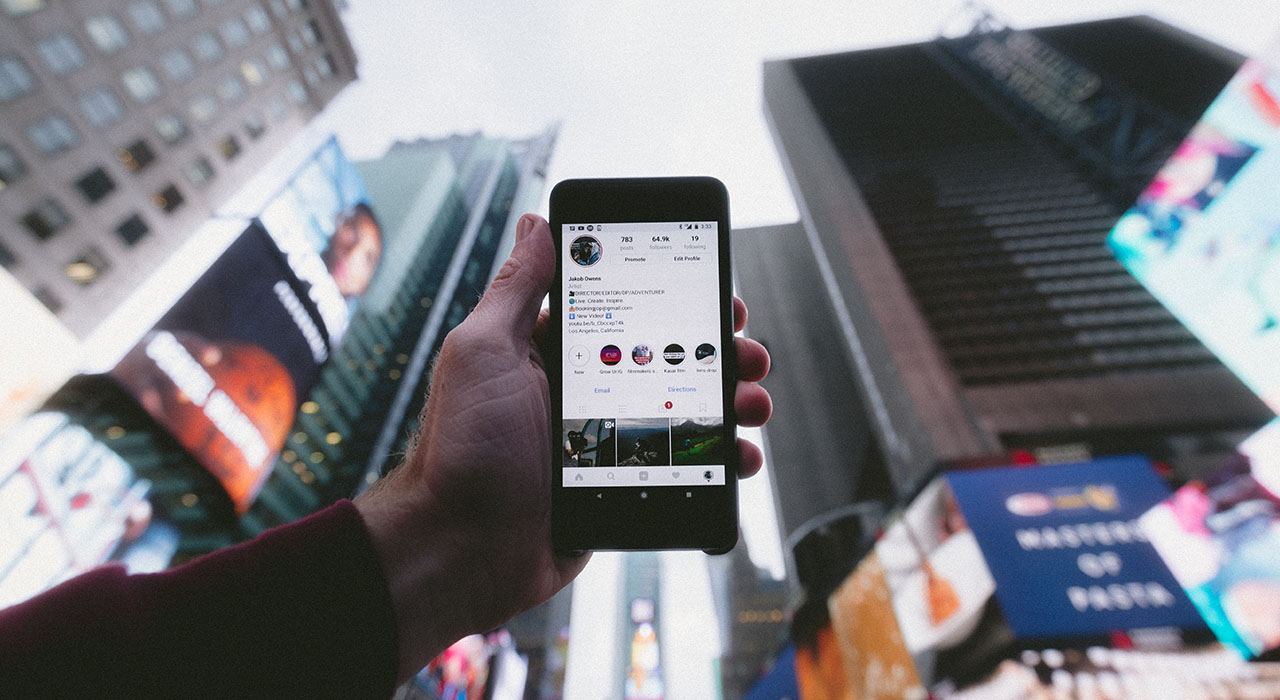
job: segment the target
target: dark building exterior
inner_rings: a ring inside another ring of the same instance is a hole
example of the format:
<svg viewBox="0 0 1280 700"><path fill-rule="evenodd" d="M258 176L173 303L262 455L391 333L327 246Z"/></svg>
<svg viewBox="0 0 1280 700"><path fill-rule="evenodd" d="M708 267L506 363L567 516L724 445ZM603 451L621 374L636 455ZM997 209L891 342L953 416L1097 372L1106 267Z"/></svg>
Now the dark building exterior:
<svg viewBox="0 0 1280 700"><path fill-rule="evenodd" d="M1259 400L1124 270L1104 244L1108 231L1242 61L1233 53L1144 16L1022 31L988 30L926 43L766 63L764 85L767 112L801 211L803 237L791 234L791 247L808 247L832 313L828 327L859 386L857 393L896 492L908 490L939 463L1020 448L1146 453L1194 469L1195 455L1224 449L1272 416Z"/></svg>

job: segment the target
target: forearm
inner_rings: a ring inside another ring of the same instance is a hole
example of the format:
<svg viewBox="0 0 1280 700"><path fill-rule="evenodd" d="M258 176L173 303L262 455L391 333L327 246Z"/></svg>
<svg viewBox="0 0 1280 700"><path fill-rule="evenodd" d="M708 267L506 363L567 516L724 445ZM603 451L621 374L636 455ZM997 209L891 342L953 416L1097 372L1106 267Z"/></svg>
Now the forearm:
<svg viewBox="0 0 1280 700"><path fill-rule="evenodd" d="M207 697L388 697L393 689L393 666L396 655L395 628L385 582L357 510L345 502L301 522L271 531L251 542L208 556L160 575L126 576L121 569L99 570L73 580L19 606L0 612L0 686L7 697L55 697L88 696L174 697L191 694Z"/></svg>
<svg viewBox="0 0 1280 700"><path fill-rule="evenodd" d="M396 684L404 682L455 641L469 634L485 631L484 625L475 619L474 610L484 604L475 597L483 597L475 582L476 567L467 565L464 558L478 555L455 519L446 518L439 507L418 501L429 500L429 496L420 492L396 488L396 474L377 485L356 501L381 563L397 624L398 648Z"/></svg>

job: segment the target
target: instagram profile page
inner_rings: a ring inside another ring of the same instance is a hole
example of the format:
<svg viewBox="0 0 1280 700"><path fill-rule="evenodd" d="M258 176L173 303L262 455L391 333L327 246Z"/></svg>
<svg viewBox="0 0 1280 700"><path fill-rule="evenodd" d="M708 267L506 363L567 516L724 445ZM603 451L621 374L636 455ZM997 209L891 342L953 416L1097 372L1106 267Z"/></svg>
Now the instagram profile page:
<svg viewBox="0 0 1280 700"><path fill-rule="evenodd" d="M564 224L562 316L564 323L560 459L565 487L725 485L726 444L721 385L723 369L720 339L719 278L716 222Z"/></svg>

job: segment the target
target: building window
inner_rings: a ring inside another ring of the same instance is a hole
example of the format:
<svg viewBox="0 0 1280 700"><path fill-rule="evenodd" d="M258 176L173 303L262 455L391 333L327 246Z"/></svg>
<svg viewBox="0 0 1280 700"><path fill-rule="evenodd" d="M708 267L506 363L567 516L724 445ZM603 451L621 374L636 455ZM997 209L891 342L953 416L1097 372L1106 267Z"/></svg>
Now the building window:
<svg viewBox="0 0 1280 700"><path fill-rule="evenodd" d="M10 249L1 242L0 243L0 267L11 270L17 266L17 257Z"/></svg>
<svg viewBox="0 0 1280 700"><path fill-rule="evenodd" d="M296 12L301 10L303 6L302 0L285 0L286 5L290 11Z"/></svg>
<svg viewBox="0 0 1280 700"><path fill-rule="evenodd" d="M0 102L7 102L34 91L35 87L35 82L29 70L15 55L0 56Z"/></svg>
<svg viewBox="0 0 1280 700"><path fill-rule="evenodd" d="M153 194L152 199L153 203L164 212L171 213L182 205L185 201L181 193L175 186L171 184Z"/></svg>
<svg viewBox="0 0 1280 700"><path fill-rule="evenodd" d="M307 46L316 46L320 41L320 32L317 23L313 20L311 20L301 26L300 30L300 34L303 41Z"/></svg>
<svg viewBox="0 0 1280 700"><path fill-rule="evenodd" d="M101 167L96 167L75 181L76 187L87 202L91 204L99 202L113 191L116 186L108 173Z"/></svg>
<svg viewBox="0 0 1280 700"><path fill-rule="evenodd" d="M73 37L64 33L59 33L37 43L36 48L42 59L52 72L61 75L69 73L85 65L86 61L85 55Z"/></svg>
<svg viewBox="0 0 1280 700"><path fill-rule="evenodd" d="M42 9L45 5L44 0L0 0L0 7L3 7L6 13L12 16L19 16L32 13Z"/></svg>
<svg viewBox="0 0 1280 700"><path fill-rule="evenodd" d="M194 0L165 0L165 5L172 16L179 18L185 18L193 16L197 11L196 5Z"/></svg>
<svg viewBox="0 0 1280 700"><path fill-rule="evenodd" d="M24 215L20 220L22 224L33 236L42 241L46 240L70 224L70 219L63 208L53 199L46 199Z"/></svg>
<svg viewBox="0 0 1280 700"><path fill-rule="evenodd" d="M297 33L291 32L286 35L286 40L290 49L294 54L299 55L303 54L306 49Z"/></svg>
<svg viewBox="0 0 1280 700"><path fill-rule="evenodd" d="M277 97L273 97L266 102L266 111L270 119L277 122L283 120L287 113L287 108L283 100Z"/></svg>
<svg viewBox="0 0 1280 700"><path fill-rule="evenodd" d="M104 87L99 87L80 96L78 102L82 112L88 121L98 127L107 127L122 120L124 116L124 111L119 101L110 90Z"/></svg>
<svg viewBox="0 0 1280 700"><path fill-rule="evenodd" d="M27 130L28 136L33 145L45 155L52 156L59 154L76 146L79 142L78 134L65 119L57 115L50 115L29 126Z"/></svg>
<svg viewBox="0 0 1280 700"><path fill-rule="evenodd" d="M184 166L184 173L189 182L197 187L203 187L215 177L215 172L212 166L206 158L202 157L198 157Z"/></svg>
<svg viewBox="0 0 1280 700"><path fill-rule="evenodd" d="M202 32L192 37L192 49L198 59L203 62L209 64L213 63L219 60L223 54L223 50L217 39L210 32Z"/></svg>
<svg viewBox="0 0 1280 700"><path fill-rule="evenodd" d="M307 85L314 87L319 81L319 77L313 65L306 65L303 70L303 75Z"/></svg>
<svg viewBox="0 0 1280 700"><path fill-rule="evenodd" d="M268 4L275 15L280 18L284 18L288 15L288 11L284 4L283 0L269 0Z"/></svg>
<svg viewBox="0 0 1280 700"><path fill-rule="evenodd" d="M156 160L156 155L145 140L139 139L117 151L117 158L124 166L132 172L136 172L144 169Z"/></svg>
<svg viewBox="0 0 1280 700"><path fill-rule="evenodd" d="M287 88L287 93L289 100L295 104L300 105L306 102L307 98L307 93L305 87L299 81L292 81Z"/></svg>
<svg viewBox="0 0 1280 700"><path fill-rule="evenodd" d="M237 18L231 18L224 21L220 27L220 33L224 42L231 48L238 48L249 42L249 34L243 22Z"/></svg>
<svg viewBox="0 0 1280 700"><path fill-rule="evenodd" d="M198 95L189 102L189 111L193 119L198 123L206 123L214 119L218 112L218 107L216 102L210 95Z"/></svg>
<svg viewBox="0 0 1280 700"><path fill-rule="evenodd" d="M188 53L180 47L173 47L162 54L160 58L160 65L163 71L172 82L181 83L193 76L195 71L194 65Z"/></svg>
<svg viewBox="0 0 1280 700"><path fill-rule="evenodd" d="M87 286L98 280L110 267L109 263L103 254L95 247L89 246L79 256L67 264L64 269L65 274L73 281L83 286Z"/></svg>
<svg viewBox="0 0 1280 700"><path fill-rule="evenodd" d="M142 0L129 4L128 11L134 25L141 34L148 35L154 34L164 29L166 22L164 17L157 5L149 0Z"/></svg>
<svg viewBox="0 0 1280 700"><path fill-rule="evenodd" d="M243 98L245 90L243 83L235 76L227 76L217 85L217 93L222 100L230 104L240 101Z"/></svg>
<svg viewBox="0 0 1280 700"><path fill-rule="evenodd" d="M229 135L217 143L218 152L222 155L224 159L230 161L235 159L241 152L241 148L238 139L233 135Z"/></svg>
<svg viewBox="0 0 1280 700"><path fill-rule="evenodd" d="M256 35L265 33L271 29L271 21L266 11L259 5L251 5L245 12L243 17L251 32Z"/></svg>
<svg viewBox="0 0 1280 700"><path fill-rule="evenodd" d="M51 290L43 286L38 288L33 292L33 296L38 300L51 312L55 314L59 312L63 306L62 302Z"/></svg>
<svg viewBox="0 0 1280 700"><path fill-rule="evenodd" d="M87 19L84 24L85 31L98 49L108 55L113 54L127 46L129 42L129 38L123 26L115 16L110 14L102 14Z"/></svg>
<svg viewBox="0 0 1280 700"><path fill-rule="evenodd" d="M26 165L12 148L6 144L0 144L0 191L23 178L27 172Z"/></svg>
<svg viewBox="0 0 1280 700"><path fill-rule="evenodd" d="M278 43L275 43L268 47L266 54L268 64L274 69L278 71L283 71L289 66L289 57L283 46Z"/></svg>
<svg viewBox="0 0 1280 700"><path fill-rule="evenodd" d="M328 54L315 58L315 65L317 70L322 78L330 78L335 74L336 68L332 56Z"/></svg>
<svg viewBox="0 0 1280 700"><path fill-rule="evenodd" d="M245 60L241 65L240 71L245 81L252 86L257 86L264 82L266 75L266 68L262 62L256 59Z"/></svg>
<svg viewBox="0 0 1280 700"><path fill-rule="evenodd" d="M133 246L147 234L150 230L144 219L140 215L135 213L126 219L116 227L115 232L118 237L128 246Z"/></svg>
<svg viewBox="0 0 1280 700"><path fill-rule="evenodd" d="M165 143L171 145L180 143L188 137L189 131L181 118L173 114L169 114L157 118L155 122L155 129Z"/></svg>
<svg viewBox="0 0 1280 700"><path fill-rule="evenodd" d="M121 79L127 91L138 102L144 104L154 101L161 93L161 86L154 74L148 68L140 66L125 70L121 75Z"/></svg>
<svg viewBox="0 0 1280 700"><path fill-rule="evenodd" d="M251 140L258 140L266 130L266 125L260 113L250 113L245 119L244 124L245 130Z"/></svg>

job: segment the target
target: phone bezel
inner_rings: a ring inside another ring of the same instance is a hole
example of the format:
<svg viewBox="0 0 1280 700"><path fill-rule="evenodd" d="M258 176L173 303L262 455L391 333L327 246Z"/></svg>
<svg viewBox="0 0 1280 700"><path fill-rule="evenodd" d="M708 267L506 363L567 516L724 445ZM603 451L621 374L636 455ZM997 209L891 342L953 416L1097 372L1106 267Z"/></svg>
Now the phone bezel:
<svg viewBox="0 0 1280 700"><path fill-rule="evenodd" d="M563 553L602 550L698 549L717 553L730 551L738 539L736 418L733 403L736 386L736 356L733 337L733 297L727 189L719 180L710 177L569 179L554 186L550 196L550 224L556 248L556 272L551 293L548 376L551 391L552 521L553 547ZM722 397L726 445L726 483L720 486L562 487L563 467L559 446L562 431L561 382L563 347L561 310L563 294L562 225L572 223L673 222L683 221L717 221L720 324L719 334L723 364Z"/></svg>

